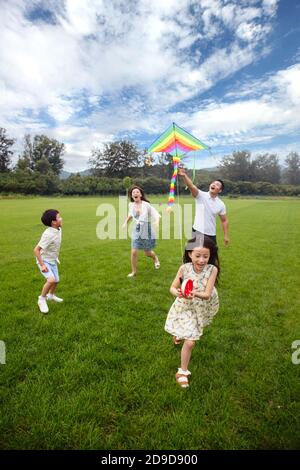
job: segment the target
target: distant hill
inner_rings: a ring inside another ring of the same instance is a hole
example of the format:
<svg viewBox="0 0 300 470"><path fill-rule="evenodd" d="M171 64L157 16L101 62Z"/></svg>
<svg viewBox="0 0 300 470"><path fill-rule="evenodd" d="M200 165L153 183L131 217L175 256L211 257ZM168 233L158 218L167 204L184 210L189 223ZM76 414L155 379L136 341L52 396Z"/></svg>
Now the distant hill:
<svg viewBox="0 0 300 470"><path fill-rule="evenodd" d="M202 171L213 172L218 171L218 167L211 167L209 168L199 168L198 171Z"/></svg>
<svg viewBox="0 0 300 470"><path fill-rule="evenodd" d="M75 175L80 174L82 176L90 176L91 174L91 170L87 169L79 172L70 172L63 170L61 171L60 175L60 179L64 180L65 179L66 179L72 175Z"/></svg>

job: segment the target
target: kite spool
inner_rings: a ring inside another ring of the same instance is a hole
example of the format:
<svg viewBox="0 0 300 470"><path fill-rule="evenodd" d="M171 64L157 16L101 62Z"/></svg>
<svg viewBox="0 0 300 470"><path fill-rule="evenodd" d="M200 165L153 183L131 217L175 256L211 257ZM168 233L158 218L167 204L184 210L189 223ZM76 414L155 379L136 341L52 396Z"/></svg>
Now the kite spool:
<svg viewBox="0 0 300 470"><path fill-rule="evenodd" d="M185 279L182 283L180 290L182 296L187 297L190 295L193 290L193 280L189 278L190 279Z"/></svg>

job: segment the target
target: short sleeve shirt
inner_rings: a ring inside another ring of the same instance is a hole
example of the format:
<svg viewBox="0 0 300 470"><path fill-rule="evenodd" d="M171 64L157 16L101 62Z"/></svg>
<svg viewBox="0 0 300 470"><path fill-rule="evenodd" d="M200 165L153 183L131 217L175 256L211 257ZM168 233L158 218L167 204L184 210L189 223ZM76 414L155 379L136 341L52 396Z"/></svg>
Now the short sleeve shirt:
<svg viewBox="0 0 300 470"><path fill-rule="evenodd" d="M219 197L211 197L209 192L199 191L197 196L195 199L196 209L194 223L194 229L204 234L209 235L216 236L216 215L226 215L226 207Z"/></svg>
<svg viewBox="0 0 300 470"><path fill-rule="evenodd" d="M61 242L62 233L61 228L57 229L52 227L48 227L43 233L41 238L39 242L38 241L38 246L41 247L41 253L42 259L50 263L54 263L57 259L59 255L59 253Z"/></svg>

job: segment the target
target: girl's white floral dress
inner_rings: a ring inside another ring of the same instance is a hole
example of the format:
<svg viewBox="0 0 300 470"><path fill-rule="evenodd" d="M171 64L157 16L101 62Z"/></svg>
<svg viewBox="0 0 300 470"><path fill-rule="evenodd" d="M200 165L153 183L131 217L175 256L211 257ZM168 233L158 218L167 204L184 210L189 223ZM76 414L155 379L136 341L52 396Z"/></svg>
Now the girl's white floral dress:
<svg viewBox="0 0 300 470"><path fill-rule="evenodd" d="M182 339L199 340L203 333L203 328L210 324L219 309L219 300L217 290L214 286L211 296L209 300L204 300L199 298L195 298L190 300L183 297L177 297L171 307L168 314L165 325L165 330L172 335ZM194 289L198 290L201 292L205 291L206 286L214 265L206 265L200 273L195 272L192 263L187 263L182 266L182 280L189 278L193 280L194 285Z"/></svg>

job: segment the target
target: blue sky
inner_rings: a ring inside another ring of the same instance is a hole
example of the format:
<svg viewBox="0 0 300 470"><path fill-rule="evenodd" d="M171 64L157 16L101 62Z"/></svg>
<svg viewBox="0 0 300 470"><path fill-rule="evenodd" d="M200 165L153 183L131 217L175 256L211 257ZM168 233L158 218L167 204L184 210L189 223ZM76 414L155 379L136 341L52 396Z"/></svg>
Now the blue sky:
<svg viewBox="0 0 300 470"><path fill-rule="evenodd" d="M215 167L222 156L236 150L248 149L254 155L261 153L277 153L282 162L290 151L300 152L300 0L50 0L44 1L0 0L0 85L1 89L0 112L0 126L6 128L9 135L16 139L15 154L21 151L24 133L45 134L66 144L65 169L69 171L79 171L87 168L92 149L119 138L131 139L142 149L146 147L174 121L211 147L211 153L201 152L197 158L197 167Z"/></svg>

